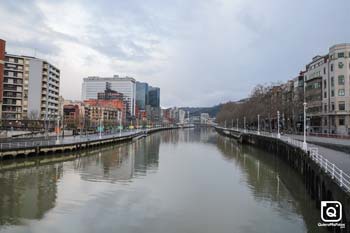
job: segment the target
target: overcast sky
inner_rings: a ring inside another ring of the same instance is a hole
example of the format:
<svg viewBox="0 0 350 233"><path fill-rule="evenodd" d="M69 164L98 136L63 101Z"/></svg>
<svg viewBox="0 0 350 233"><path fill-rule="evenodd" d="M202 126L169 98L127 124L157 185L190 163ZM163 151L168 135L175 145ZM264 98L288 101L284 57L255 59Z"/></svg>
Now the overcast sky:
<svg viewBox="0 0 350 233"><path fill-rule="evenodd" d="M159 0L115 0L53 1L27 1L1 0L0 5L0 38L7 40L7 53L31 55L46 59L61 69L61 93L65 99L80 99L82 78L95 75L99 76L126 75L161 88L161 105L165 107L176 106L209 106L246 97L256 84L283 81L293 78L315 55L327 53L329 47L336 43L350 42L350 0L201 0L195 1L185 0L173 1Z"/></svg>

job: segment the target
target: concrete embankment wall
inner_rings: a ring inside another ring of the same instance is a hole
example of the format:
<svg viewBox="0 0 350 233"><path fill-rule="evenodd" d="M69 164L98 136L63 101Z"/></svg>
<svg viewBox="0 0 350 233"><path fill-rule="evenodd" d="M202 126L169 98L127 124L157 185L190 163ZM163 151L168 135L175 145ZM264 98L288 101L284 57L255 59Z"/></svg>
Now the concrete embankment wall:
<svg viewBox="0 0 350 233"><path fill-rule="evenodd" d="M316 164L306 152L299 148L289 144L281 140L264 136L246 133L243 134L238 132L216 128L216 131L220 134L224 136L233 138L244 144L248 144L253 145L277 155L290 166L297 171L309 194L314 201L316 208L320 209L320 201L331 201L333 200L341 202L343 207L342 222L346 224L346 229L334 228L329 228L330 232L350 232L350 194L337 184L331 177L329 173L325 173L318 164Z"/></svg>
<svg viewBox="0 0 350 233"><path fill-rule="evenodd" d="M73 142L68 144L58 145L52 145L44 146L46 145L37 146L22 148L13 148L0 151L0 159L6 159L21 158L29 156L37 156L42 155L62 153L74 151L87 149L95 147L120 143L132 140L143 135L145 133L141 132L130 135L121 137L117 136L112 138L103 139L99 139L81 142ZM157 128L148 130L146 134L151 134L159 131L177 129L177 127L171 127L167 128Z"/></svg>

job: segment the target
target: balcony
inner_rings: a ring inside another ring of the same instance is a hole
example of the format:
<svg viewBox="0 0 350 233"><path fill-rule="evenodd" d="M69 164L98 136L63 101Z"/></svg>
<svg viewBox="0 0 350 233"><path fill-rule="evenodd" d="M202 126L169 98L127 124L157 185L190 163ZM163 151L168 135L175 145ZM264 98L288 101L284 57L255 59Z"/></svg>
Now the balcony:
<svg viewBox="0 0 350 233"><path fill-rule="evenodd" d="M10 99L22 99L22 95L10 94L4 94L3 96L4 100L5 98Z"/></svg>

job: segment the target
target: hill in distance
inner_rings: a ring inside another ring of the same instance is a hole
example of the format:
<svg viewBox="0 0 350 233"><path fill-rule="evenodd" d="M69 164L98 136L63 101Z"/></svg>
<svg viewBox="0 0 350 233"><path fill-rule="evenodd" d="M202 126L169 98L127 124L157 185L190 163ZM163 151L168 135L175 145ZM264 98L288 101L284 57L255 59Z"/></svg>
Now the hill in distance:
<svg viewBox="0 0 350 233"><path fill-rule="evenodd" d="M222 106L222 104L217 105L212 107L182 107L178 108L181 109L187 112L188 111L190 112L190 116L200 116L201 113L207 113L211 116L209 117L216 117L217 114L220 110Z"/></svg>

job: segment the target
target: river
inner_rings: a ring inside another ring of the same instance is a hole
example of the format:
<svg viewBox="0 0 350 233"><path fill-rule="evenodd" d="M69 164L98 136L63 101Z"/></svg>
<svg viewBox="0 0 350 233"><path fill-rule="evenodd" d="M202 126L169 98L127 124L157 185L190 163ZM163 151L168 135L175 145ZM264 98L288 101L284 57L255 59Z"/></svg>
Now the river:
<svg viewBox="0 0 350 233"><path fill-rule="evenodd" d="M71 154L12 161L3 161L0 165L0 232L21 232L50 233L61 232L76 233L81 232L88 233L92 232L107 233L113 232L138 233L203 233L250 232L274 233L323 232L317 226L320 214L309 197L298 175L277 157L253 147L239 145L233 140L218 135L211 129L199 128L159 132L137 141Z"/></svg>

